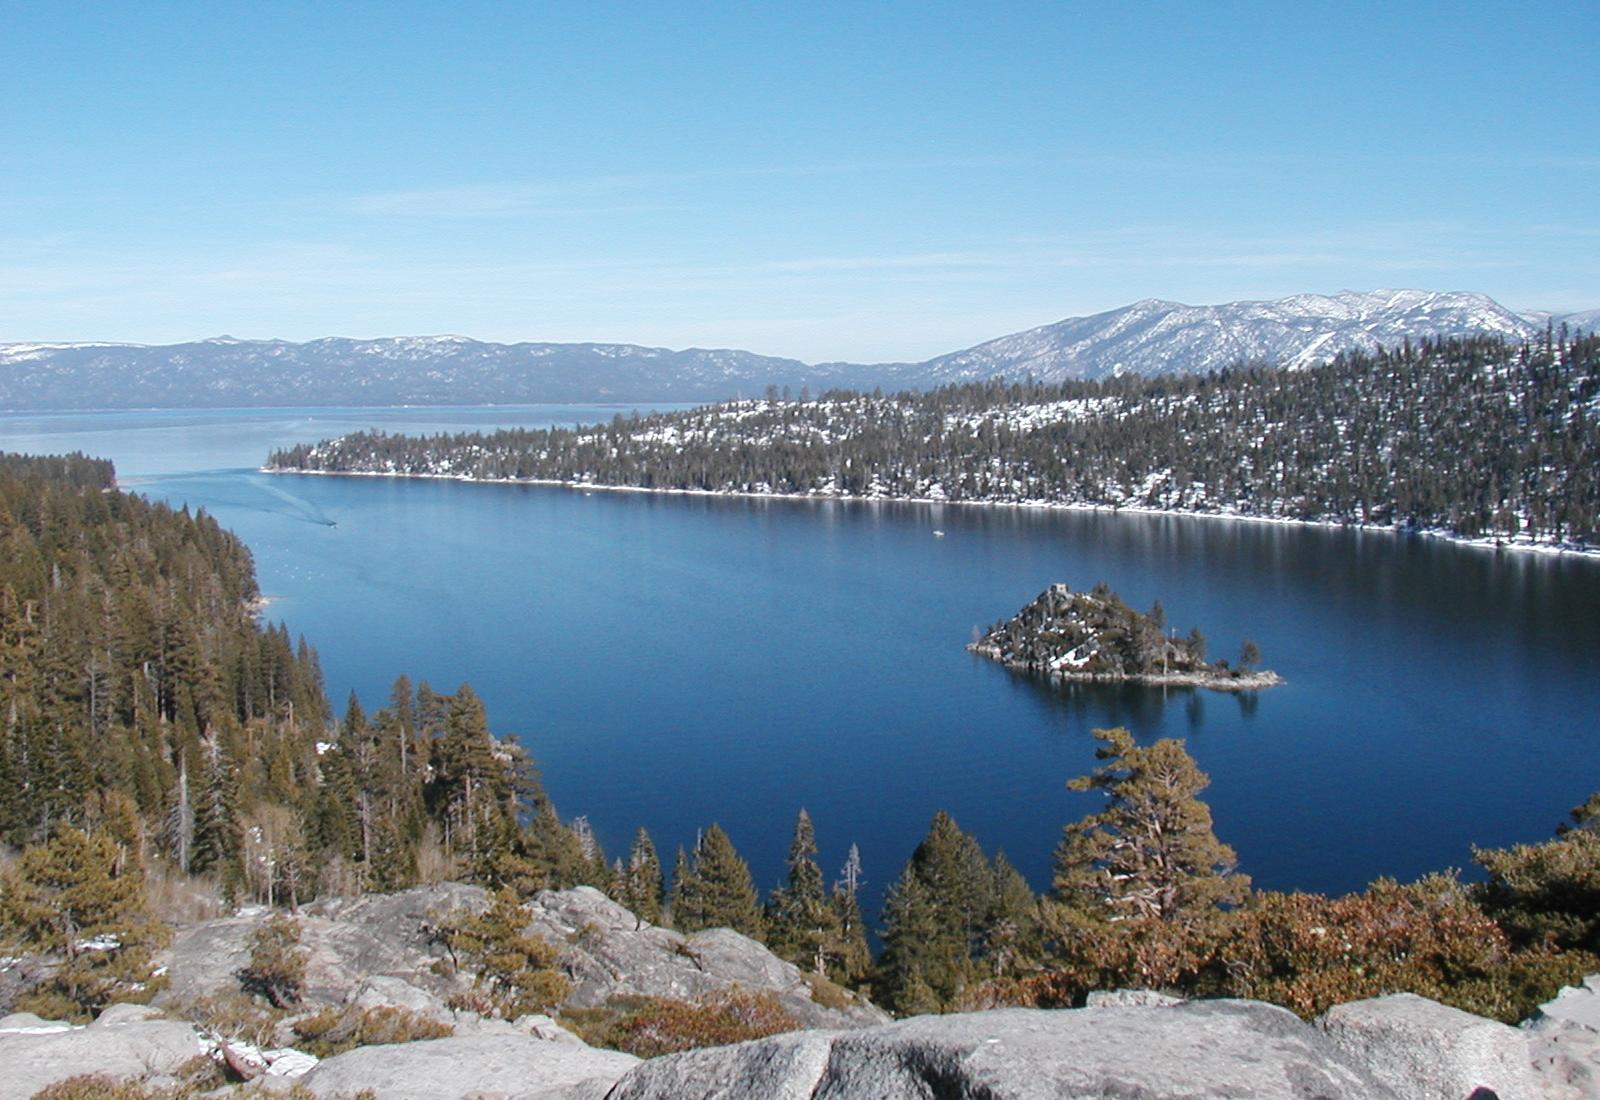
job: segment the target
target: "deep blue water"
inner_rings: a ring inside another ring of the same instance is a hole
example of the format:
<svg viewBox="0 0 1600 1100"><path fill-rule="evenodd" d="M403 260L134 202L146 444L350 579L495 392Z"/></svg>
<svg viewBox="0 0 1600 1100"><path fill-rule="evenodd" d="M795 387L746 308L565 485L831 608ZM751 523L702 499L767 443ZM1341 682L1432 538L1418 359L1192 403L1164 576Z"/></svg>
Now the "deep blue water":
<svg viewBox="0 0 1600 1100"><path fill-rule="evenodd" d="M1094 767L1092 728L1123 723L1143 739L1179 735L1209 773L1216 828L1260 886L1338 891L1470 862L1470 846L1540 840L1600 783L1600 560L1521 556L1382 534L1159 517L906 505L717 499L384 479L268 476L253 471L271 446L373 425L411 431L609 419L614 408L295 410L0 417L0 447L41 452L80 448L115 459L125 481L144 493L207 508L253 547L270 614L317 645L336 707L353 687L369 707L380 706L397 671L446 691L467 680L486 698L495 729L525 738L564 814L586 813L613 855L643 823L669 857L701 825L720 820L767 888L778 882L795 810L810 809L830 871L858 841L875 900L941 807L1043 886L1061 826L1095 807L1095 796L1067 792L1064 781ZM1140 608L1159 598L1175 628L1199 624L1220 656L1252 637L1289 684L1252 697L1142 689L1048 689L963 652L974 628L1010 614L1053 580L1084 588L1102 579Z"/></svg>

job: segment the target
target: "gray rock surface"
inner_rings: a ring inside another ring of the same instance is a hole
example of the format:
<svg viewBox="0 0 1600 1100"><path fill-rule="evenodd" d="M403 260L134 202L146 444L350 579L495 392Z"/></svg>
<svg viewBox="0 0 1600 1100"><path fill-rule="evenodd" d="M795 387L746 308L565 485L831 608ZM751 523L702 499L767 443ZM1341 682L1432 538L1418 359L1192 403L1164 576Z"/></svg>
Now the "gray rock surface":
<svg viewBox="0 0 1600 1100"><path fill-rule="evenodd" d="M92 1023L90 1027L101 1028L120 1026L132 1023L166 1018L162 1010L149 1005L120 1003L108 1006Z"/></svg>
<svg viewBox="0 0 1600 1100"><path fill-rule="evenodd" d="M576 1045L586 1045L581 1038L558 1023L549 1016L542 1014L531 1014L517 1018L511 1025L514 1029L539 1039Z"/></svg>
<svg viewBox="0 0 1600 1100"><path fill-rule="evenodd" d="M624 1077L608 1095L606 1100L658 1100L665 1097L694 1097L698 1100L736 1100L759 1097L763 1100L809 1100L826 1070L838 1032L801 1031L728 1047L692 1051L647 1061Z"/></svg>
<svg viewBox="0 0 1600 1100"><path fill-rule="evenodd" d="M398 1008L441 1023L453 1023L456 1015L439 996L404 979L382 975L366 978L346 999L346 1003L358 1009Z"/></svg>
<svg viewBox="0 0 1600 1100"><path fill-rule="evenodd" d="M72 1030L75 1026L64 1021L46 1020L30 1012L17 1012L0 1017L0 1033L20 1033L53 1032Z"/></svg>
<svg viewBox="0 0 1600 1100"><path fill-rule="evenodd" d="M1534 1053L1524 1031L1407 993L1337 1005L1317 1021L1319 1026L1335 1045L1407 1100L1461 1100L1479 1088L1489 1088L1505 1100L1556 1096L1549 1081L1534 1072Z"/></svg>
<svg viewBox="0 0 1600 1100"><path fill-rule="evenodd" d="M380 1100L458 1100L470 1096L493 1096L511 1100L601 1100L619 1078L639 1063L630 1055L538 1039L529 1036L495 1035L448 1038L388 1046L362 1047L324 1061L299 1080L319 1096L372 1089Z"/></svg>
<svg viewBox="0 0 1600 1100"><path fill-rule="evenodd" d="M1563 988L1555 998L1541 1006L1524 1026L1532 1046L1535 1067L1549 1079L1566 1089L1568 1095L1586 1100L1600 1100L1600 975L1590 975L1580 986Z"/></svg>
<svg viewBox="0 0 1600 1100"><path fill-rule="evenodd" d="M842 1008L819 1004L798 968L782 960L754 940L728 929L705 930L688 936L638 920L632 913L588 886L569 890L541 892L530 904L533 929L562 948L559 964L573 984L567 1004L578 1008L602 1007L611 997L661 997L692 1000L736 988L771 991L803 1027L844 1028L886 1023L889 1015L852 994Z"/></svg>
<svg viewBox="0 0 1600 1100"><path fill-rule="evenodd" d="M1225 1098L1260 1100L1397 1100L1397 1094L1374 1078L1315 1029L1284 1010L1250 1001L1207 1001L1159 1008L1119 1007L1072 1010L1011 1009L909 1019L885 1026L814 1037L781 1036L727 1048L669 1056L645 1064L619 1082L610 1100L672 1100L701 1096L727 1100L764 1100L768 1096L840 1100L1130 1100ZM828 1047L824 1061L817 1046L825 1037Z"/></svg>
<svg viewBox="0 0 1600 1100"><path fill-rule="evenodd" d="M1143 989L1127 989L1125 990L1093 991L1087 995L1085 1007L1095 1008L1116 1007L1168 1007L1185 1003L1185 999L1153 990Z"/></svg>
<svg viewBox="0 0 1600 1100"><path fill-rule="evenodd" d="M100 1073L115 1077L156 1077L170 1074L202 1053L200 1038L192 1025L175 1021L137 1020L60 1031L50 1034L0 1033L0 1100L25 1100L46 1086L79 1074Z"/></svg>
<svg viewBox="0 0 1600 1100"><path fill-rule="evenodd" d="M459 905L480 908L487 902L482 888L454 883L441 883L385 895L369 895L356 899L334 899L307 906L298 915L307 961L306 996L311 1003L338 1004L370 977L396 977L422 989L441 994L449 992L454 984L433 972L433 964L445 954L440 946L429 943L425 930L429 915ZM201 996L238 993L237 971L248 962L248 936L272 915L260 907L229 918L201 922L180 928L158 962L168 965L169 988L156 999L159 1005L180 1005Z"/></svg>
<svg viewBox="0 0 1600 1100"><path fill-rule="evenodd" d="M1578 987L1564 987L1554 999L1540 1006L1525 1026L1534 1032L1568 1028L1581 1029L1600 1035L1600 975L1589 975Z"/></svg>

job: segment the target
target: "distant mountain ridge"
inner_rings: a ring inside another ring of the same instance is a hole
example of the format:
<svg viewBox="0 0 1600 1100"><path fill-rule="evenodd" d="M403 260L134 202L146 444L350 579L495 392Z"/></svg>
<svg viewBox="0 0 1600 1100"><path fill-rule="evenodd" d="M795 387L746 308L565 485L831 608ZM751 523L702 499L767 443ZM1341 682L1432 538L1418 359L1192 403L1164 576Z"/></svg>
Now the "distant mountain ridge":
<svg viewBox="0 0 1600 1100"><path fill-rule="evenodd" d="M0 407L21 410L163 407L710 401L759 394L768 386L905 390L994 377L1059 381L1132 373L1144 375L1205 372L1243 361L1310 365L1349 350L1397 344L1410 337L1494 334L1516 340L1535 339L1550 325L1594 330L1600 310L1569 314L1515 313L1481 293L1380 290L1201 306L1149 299L1103 313L1063 320L918 363L812 363L732 349L671 349L607 343L492 343L452 335L371 339L326 338L303 343L223 337L165 346L112 343L0 343Z"/></svg>
<svg viewBox="0 0 1600 1100"><path fill-rule="evenodd" d="M1424 336L1499 335L1518 340L1535 338L1545 325L1510 311L1485 295L1465 292L1444 293L1409 290L1381 290L1368 293L1346 291L1332 296L1305 294L1273 301L1242 301L1208 307L1151 299L1088 317L1072 318L981 344L923 364L935 383L979 380L1001 374L1053 382L1125 374L1199 373L1247 360L1300 367L1326 361L1343 351L1392 345Z"/></svg>

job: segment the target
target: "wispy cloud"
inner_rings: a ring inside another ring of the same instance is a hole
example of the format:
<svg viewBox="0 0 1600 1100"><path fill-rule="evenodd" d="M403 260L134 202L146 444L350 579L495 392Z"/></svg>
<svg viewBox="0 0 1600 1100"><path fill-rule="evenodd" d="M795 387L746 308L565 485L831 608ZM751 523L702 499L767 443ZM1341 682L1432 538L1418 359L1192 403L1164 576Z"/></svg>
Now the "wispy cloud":
<svg viewBox="0 0 1600 1100"><path fill-rule="evenodd" d="M1046 267L1073 269L1113 268L1132 271L1157 269L1238 270L1270 271L1351 268L1375 271L1417 271L1476 270L1522 266L1525 257L1505 254L1498 237L1464 224L1439 221L1409 221L1333 227L1311 227L1289 232L1258 233L1215 231L1181 225L1144 225L1109 227L1012 239L1019 258L1032 257Z"/></svg>
<svg viewBox="0 0 1600 1100"><path fill-rule="evenodd" d="M665 176L610 176L547 184L475 184L442 188L383 192L356 196L349 204L355 213L369 216L415 218L498 218L542 212L553 213L571 212L574 200L581 202L599 197L637 192L667 181Z"/></svg>
<svg viewBox="0 0 1600 1100"><path fill-rule="evenodd" d="M775 273L820 274L872 271L903 271L936 270L1002 266L1014 262L1015 258L1000 255L966 252L931 252L933 253L810 257L774 260L746 265L743 270Z"/></svg>
<svg viewBox="0 0 1600 1100"><path fill-rule="evenodd" d="M667 172L601 175L549 181L513 181L474 183L436 188L405 189L356 195L347 204L354 213L377 217L424 218L503 218L545 213L610 212L621 208L582 205L598 199L631 195L658 194L678 188L717 181L907 173L1017 167L1018 163L976 158L931 158L914 160L815 162L722 169L713 171ZM626 209L652 209L648 205Z"/></svg>

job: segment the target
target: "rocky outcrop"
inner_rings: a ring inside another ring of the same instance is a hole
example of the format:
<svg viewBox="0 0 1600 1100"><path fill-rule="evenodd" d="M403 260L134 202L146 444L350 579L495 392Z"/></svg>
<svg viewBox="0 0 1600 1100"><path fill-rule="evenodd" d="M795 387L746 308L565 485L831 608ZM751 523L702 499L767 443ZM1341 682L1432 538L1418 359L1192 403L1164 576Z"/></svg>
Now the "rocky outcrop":
<svg viewBox="0 0 1600 1100"><path fill-rule="evenodd" d="M594 888L580 888L541 892L527 903L530 928L561 948L557 965L572 983L566 1007L598 1008L614 998L658 997L693 1000L736 988L773 993L802 1026L840 1028L884 1023L890 1017L860 997L824 985L833 1003L821 1004L804 974L755 941L725 928L685 935L644 922ZM320 902L303 908L298 916L307 960L306 999L313 1004L344 1004L355 990L368 1006L390 1005L437 1017L444 998L464 984L438 965L447 953L428 933L438 915L454 906L480 910L488 901L481 888L447 882L386 895ZM249 934L271 914L251 909L231 918L203 922L180 929L165 957L170 984L157 1003L178 1007L206 995L238 992L236 973L247 961Z"/></svg>
<svg viewBox="0 0 1600 1100"><path fill-rule="evenodd" d="M589 1047L547 1017L476 1022L465 1035L398 1045L367 1047L329 1058L298 1079L319 1097L371 1089L379 1100L463 1100L472 1096L524 1100L1073 1100L1190 1100L1248 1097L1252 1100L1581 1100L1595 1096L1595 1001L1600 977L1551 1001L1524 1029L1515 1029L1405 994L1339 1006L1313 1025L1273 1006L1247 1001L1179 1001L1142 991L1099 993L1095 1007L1063 1010L1011 1009L915 1018L869 1028L798 1031L735 1045L648 1060ZM0 1018L0 1100L25 1100L43 1086L83 1072L167 1081L210 1045L186 1023L149 1019L149 1009L119 1005L86 1029L21 1015ZM261 1077L247 1088L274 1095L292 1086L287 1078ZM408 994L380 981L352 999L377 998ZM1561 1048L1561 1061L1543 1057L1553 1043Z"/></svg>
<svg viewBox="0 0 1600 1100"><path fill-rule="evenodd" d="M325 1096L371 1090L381 1100L455 1100L467 1096L494 1096L512 1100L602 1100L618 1079L639 1063L634 1056L523 1035L506 1034L459 1037L414 1042L396 1046L362 1047L326 1060L299 1080L315 1094Z"/></svg>
<svg viewBox="0 0 1600 1100"><path fill-rule="evenodd" d="M303 908L298 915L307 964L306 997L313 1003L337 1004L371 976L396 977L422 989L446 994L455 984L435 972L433 964L445 955L442 947L428 939L429 916L458 905L482 909L488 895L479 887L443 882L396 893L320 902ZM233 917L196 923L180 928L161 962L167 966L169 986L156 1003L181 1006L201 996L238 992L236 972L248 961L248 937L272 914L263 908L246 910Z"/></svg>
<svg viewBox="0 0 1600 1100"><path fill-rule="evenodd" d="M1527 1032L1407 993L1337 1005L1317 1021L1320 1028L1339 1049L1366 1067L1375 1077L1407 1100L1460 1100L1486 1088L1500 1098L1555 1098L1561 1094L1535 1072L1533 1052Z"/></svg>
<svg viewBox="0 0 1600 1100"><path fill-rule="evenodd" d="M1532 1018L1523 1025L1533 1049L1535 1066L1543 1075L1566 1089L1568 1095L1586 1100L1600 1100L1600 975L1590 975L1580 986L1563 988L1557 997L1541 1006Z"/></svg>
<svg viewBox="0 0 1600 1100"><path fill-rule="evenodd" d="M892 1022L868 1002L811 979L752 940L724 928L685 935L650 925L591 888L544 892L528 903L529 928L559 947L558 965L571 980L571 995L553 1014L504 1022L450 1010L446 998L464 979L451 976L431 925L444 909L485 905L482 889L441 883L397 894L310 905L300 914L311 1004L343 1004L358 1009L398 1008L454 1027L452 1037L348 1051L319 1063L295 1050L256 1051L265 1065L250 1089L282 1090L293 1073L319 1096L373 1089L379 1100L452 1100L480 1094L515 1100L646 1100L685 1097L763 1100L1033 1100L1037 1098L1352 1098L1397 1100L1511 1100L1600 1100L1600 976L1561 993L1519 1030L1407 994L1338 1006L1312 1026L1279 1008L1247 1001L1184 1001L1149 991L1106 991L1077 1010L1004 1009ZM120 1005L86 1028L21 1014L0 1018L0 1100L25 1100L49 1083L86 1072L161 1081L216 1050L215 1037L142 1006ZM560 1023L562 1012L626 1008L647 997L696 1001L735 990L772 993L806 1030L727 1047L666 1056L648 1062L588 1046ZM166 959L172 986L162 1004L175 1013L197 995L235 991L249 933L268 917L263 910L181 929Z"/></svg>
<svg viewBox="0 0 1600 1100"><path fill-rule="evenodd" d="M1213 1001L1164 1007L1061 1010L1014 1009L911 1019L881 1027L826 1036L782 1036L722 1049L664 1057L642 1065L619 1082L610 1100L673 1100L690 1095L708 1100L759 1100L769 1096L838 1100L892 1100L918 1098L1004 1100L1249 1097L1253 1100L1310 1100L1317 1097L1356 1100L1399 1100L1392 1091L1320 1033L1285 1010L1253 1002Z"/></svg>
<svg viewBox="0 0 1600 1100"><path fill-rule="evenodd" d="M819 1003L807 978L795 966L778 958L758 942L728 929L714 929L687 935L648 924L592 887L579 888L541 893L530 903L533 930L562 946L558 965L573 983L566 1005L575 1008L598 1008L615 998L655 997L694 1001L734 989L771 992L804 1028L847 1028L886 1023L888 1015L855 994L829 987L835 1003Z"/></svg>
<svg viewBox="0 0 1600 1100"><path fill-rule="evenodd" d="M703 1100L732 1100L744 1097L759 1097L763 1100L809 1100L826 1073L839 1032L801 1031L731 1046L692 1051L653 1060L625 1076L608 1095L606 1100L649 1100L653 1098L694 1096Z"/></svg>
<svg viewBox="0 0 1600 1100"><path fill-rule="evenodd" d="M26 1100L49 1085L83 1073L101 1073L114 1077L160 1077L176 1073L204 1053L205 1046L193 1025L178 1021L147 1019L145 1010L122 1011L112 1009L88 1027L74 1027L21 1014L0 1018L0 1100Z"/></svg>

